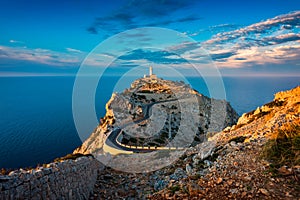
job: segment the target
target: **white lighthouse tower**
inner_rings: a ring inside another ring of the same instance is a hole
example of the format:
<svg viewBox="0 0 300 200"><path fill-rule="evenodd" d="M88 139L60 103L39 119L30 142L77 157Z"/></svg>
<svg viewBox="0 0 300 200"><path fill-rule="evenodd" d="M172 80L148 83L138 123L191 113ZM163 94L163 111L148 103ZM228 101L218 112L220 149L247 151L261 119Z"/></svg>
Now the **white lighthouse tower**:
<svg viewBox="0 0 300 200"><path fill-rule="evenodd" d="M157 77L154 73L153 75L153 69L151 65L149 68L149 78L152 79L157 79Z"/></svg>
<svg viewBox="0 0 300 200"><path fill-rule="evenodd" d="M153 69L151 65L149 68L149 76L151 77L153 74Z"/></svg>
<svg viewBox="0 0 300 200"><path fill-rule="evenodd" d="M146 75L145 73L144 78L157 79L157 77L154 73L153 75L153 69L151 65L149 68L149 75Z"/></svg>

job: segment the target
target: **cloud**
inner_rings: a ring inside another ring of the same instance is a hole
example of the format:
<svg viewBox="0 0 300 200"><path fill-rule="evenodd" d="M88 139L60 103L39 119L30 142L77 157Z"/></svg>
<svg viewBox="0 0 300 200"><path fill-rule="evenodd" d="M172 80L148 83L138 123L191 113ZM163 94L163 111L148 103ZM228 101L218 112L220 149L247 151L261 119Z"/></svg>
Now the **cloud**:
<svg viewBox="0 0 300 200"><path fill-rule="evenodd" d="M216 61L223 60L230 57L235 55L235 53L233 52L226 52L224 53L211 53L210 55L212 59L212 60Z"/></svg>
<svg viewBox="0 0 300 200"><path fill-rule="evenodd" d="M69 52L76 53L84 53L82 51L77 49L71 48L67 48L65 49Z"/></svg>
<svg viewBox="0 0 300 200"><path fill-rule="evenodd" d="M299 31L300 23L300 11L268 19L264 21L240 28L236 25L228 24L222 24L210 27L210 29L222 31L228 29L239 28L235 30L225 31L217 34L207 41L201 42L191 42L182 40L181 44L172 45L164 50L137 49L118 58L113 65L118 66L125 66L130 67L147 63L167 64L178 67L191 67L187 62L194 64L204 65L208 66L211 62L210 57L216 65L222 69L248 69L254 66L268 66L271 70L272 66L285 68L286 67L297 66L300 61L300 35ZM147 18L151 16L154 17L153 23L169 25L175 23L198 20L199 18L193 15L175 19L167 20L163 17L168 13L164 10L167 6L161 6L156 13L148 13L147 9L152 2L147 0L144 7L140 8L145 11L130 12L136 8L132 4L131 8L128 3L116 13L102 18L96 18L94 27L90 27L90 32L96 33L105 32L105 30L111 30L118 31L121 29L116 24L120 25L122 29L131 26L137 26L141 25L136 21L142 21L145 25L151 23ZM35 62L53 66L70 66L79 65L88 53L72 48L68 47L65 52L59 52L46 49L32 49L24 47L16 47L0 46L0 62L11 60ZM104 52L98 54L94 54L86 60L86 65L97 66L105 66L109 60L114 59L119 55L117 51L126 51L126 49L133 40L128 40L139 38L134 45L138 47L140 43L150 43L154 42L146 32L137 30L136 32L124 33L124 37L119 40L115 45L116 51L108 54ZM175 6L171 13L181 10L181 8ZM183 3L186 7L191 4ZM128 7L129 11L123 11ZM138 18L147 20L136 20ZM160 3L164 3L159 1L153 1ZM133 1L133 4L139 2Z"/></svg>
<svg viewBox="0 0 300 200"><path fill-rule="evenodd" d="M228 32L234 30L235 30L241 27L241 25L233 24L221 24L217 25L211 26L207 29L205 30L202 30L202 32L204 31L208 31L215 34L216 33Z"/></svg>
<svg viewBox="0 0 300 200"><path fill-rule="evenodd" d="M262 41L269 45L271 45L285 43L287 42L300 40L300 34L298 33L299 34L291 33L287 33L289 34L284 34L273 37L267 37L262 39Z"/></svg>
<svg viewBox="0 0 300 200"><path fill-rule="evenodd" d="M160 20L155 22L145 23L142 25L147 26L167 26L171 24L178 23L190 22L195 21L201 20L203 18L194 16L191 15L191 16L179 18L172 20Z"/></svg>
<svg viewBox="0 0 300 200"><path fill-rule="evenodd" d="M98 34L97 28L94 26L96 25L89 27L86 29L89 33L94 34Z"/></svg>
<svg viewBox="0 0 300 200"><path fill-rule="evenodd" d="M183 17L177 17L173 14L181 10L185 9L194 5L198 1L194 0L179 1L175 0L154 0L150 1L146 0L133 0L131 1L125 1L123 5L109 15L103 17L99 17L95 19L93 23L87 28L87 31L92 34L105 33L115 33L130 29L139 27L144 26L167 26L171 24L178 23L183 23L195 21L202 19L195 15L191 15Z"/></svg>
<svg viewBox="0 0 300 200"><path fill-rule="evenodd" d="M166 51L153 51L140 49L136 49L128 54L121 56L118 58L120 62L128 61L143 60L149 62L147 63L151 62L161 64L167 64L184 63L187 61L183 59L177 55L173 53Z"/></svg>
<svg viewBox="0 0 300 200"><path fill-rule="evenodd" d="M169 47L168 50L175 52L178 54L182 54L186 52L189 52L196 49L200 48L200 43L196 42L183 42L183 43Z"/></svg>
<svg viewBox="0 0 300 200"><path fill-rule="evenodd" d="M300 59L300 43L292 45L282 46L276 46L272 48L266 47L252 47L248 49L241 49L234 55L224 60L218 61L216 63L219 67L228 68L236 68L251 67L257 65L261 65L272 64L276 65L280 64L285 65L295 65L295 63L299 63Z"/></svg>
<svg viewBox="0 0 300 200"><path fill-rule="evenodd" d="M16 40L10 39L12 40L9 40L10 43L19 44L24 44L24 42Z"/></svg>
<svg viewBox="0 0 300 200"><path fill-rule="evenodd" d="M270 34L283 29L281 28L284 27L289 27L288 31L289 30L292 30L298 26L300 25L300 11L296 11L298 12L294 12L287 14L278 16L271 19L266 20L262 22L256 23L252 25L232 31L220 33L216 35L210 40L207 41L206 44L218 44L224 42L234 41L239 38L244 37L249 37L253 36L258 37L264 35L258 35L261 34Z"/></svg>
<svg viewBox="0 0 300 200"><path fill-rule="evenodd" d="M24 47L16 47L0 46L0 60L3 59L13 61L19 60L20 61L26 61L54 66L78 66L84 57L85 55L86 54L78 55L78 50L68 48L70 52L66 53L62 52L58 52L47 49L35 48L37 49L32 49Z"/></svg>
<svg viewBox="0 0 300 200"><path fill-rule="evenodd" d="M278 64L285 65L283 64L296 65L300 58L300 35L299 31L300 21L300 11L299 11L283 15L282 15L257 23L236 30L219 33L215 35L209 40L202 42L185 42L178 45L171 46L169 49L179 54L190 62L197 63L201 63L203 59L208 53L218 67L225 68L243 68L253 66L253 65ZM222 24L212 28L222 28L230 25Z"/></svg>
<svg viewBox="0 0 300 200"><path fill-rule="evenodd" d="M207 66L213 61L219 67L225 69L239 69L251 68L254 66L268 66L268 67L281 65L284 68L290 69L290 66L296 66L300 61L300 35L299 31L300 21L300 11L276 17L235 30L219 33L215 35L209 40L202 42L190 42L186 41L169 47L164 51L151 51L139 49L120 57L119 60L120 64L125 63L136 64L138 60L143 60L144 63L151 62L161 64L169 64L173 66L188 66L186 62L199 65ZM216 29L222 29L240 27L236 25L228 24L222 24L209 28ZM132 35L132 37L144 37L143 33L137 33L138 35ZM134 59L134 63L130 62Z"/></svg>

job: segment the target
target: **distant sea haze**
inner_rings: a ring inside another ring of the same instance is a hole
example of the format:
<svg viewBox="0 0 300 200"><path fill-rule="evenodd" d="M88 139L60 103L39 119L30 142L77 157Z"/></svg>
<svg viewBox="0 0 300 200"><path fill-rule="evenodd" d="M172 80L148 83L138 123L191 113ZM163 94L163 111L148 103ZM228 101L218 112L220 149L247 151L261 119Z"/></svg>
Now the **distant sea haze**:
<svg viewBox="0 0 300 200"><path fill-rule="evenodd" d="M77 134L73 120L72 109L72 93L75 77L0 77L0 90L1 94L0 109L0 168L14 168L34 166L52 161L54 158L66 155L71 152L82 143ZM276 92L293 88L300 84L300 77L254 77L241 78L235 77L224 77L224 82L227 100L240 115L245 112L252 110L272 100ZM96 110L98 118L105 116L105 104L109 99L113 91L114 85L117 81L119 77L107 77L101 77L95 99ZM207 96L209 96L208 90L204 82L201 78L189 77L188 80L194 89ZM96 128L94 127L88 127L86 131L88 135ZM129 84L123 87L130 87L130 82Z"/></svg>

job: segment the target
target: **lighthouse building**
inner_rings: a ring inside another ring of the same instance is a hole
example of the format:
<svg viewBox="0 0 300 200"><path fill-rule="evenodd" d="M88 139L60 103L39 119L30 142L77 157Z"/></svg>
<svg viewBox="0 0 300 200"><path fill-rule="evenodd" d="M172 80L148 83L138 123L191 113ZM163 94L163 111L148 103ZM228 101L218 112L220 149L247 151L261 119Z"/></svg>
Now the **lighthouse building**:
<svg viewBox="0 0 300 200"><path fill-rule="evenodd" d="M144 78L157 79L157 77L154 73L153 75L153 69L151 65L149 68L149 75L144 75Z"/></svg>

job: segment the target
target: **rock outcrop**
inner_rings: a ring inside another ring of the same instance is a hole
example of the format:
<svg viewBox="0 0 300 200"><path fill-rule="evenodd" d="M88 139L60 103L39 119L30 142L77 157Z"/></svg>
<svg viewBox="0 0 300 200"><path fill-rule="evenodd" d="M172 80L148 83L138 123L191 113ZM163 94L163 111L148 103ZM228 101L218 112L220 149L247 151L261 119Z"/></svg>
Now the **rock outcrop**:
<svg viewBox="0 0 300 200"><path fill-rule="evenodd" d="M6 200L11 199L70 199L68 200L77 199L88 199L92 192L97 178L98 172L101 168L101 164L97 160L90 156L83 156L71 161L70 159L46 164L42 167L30 170L26 170L20 169L9 173L9 175L0 175L0 199Z"/></svg>
<svg viewBox="0 0 300 200"><path fill-rule="evenodd" d="M137 174L130 174L114 170L109 168L101 172L98 177L98 183L94 190L94 195L91 199L113 198L162 199L278 199L299 199L300 195L299 187L300 173L300 166L283 166L277 169L267 160L262 159L261 154L263 148L266 143L271 137L273 133L290 124L299 125L300 121L300 86L289 91L277 93L273 101L255 110L243 115L239 120L238 124L227 128L209 138L209 141L204 142L188 149L177 161L170 165L154 172Z"/></svg>
<svg viewBox="0 0 300 200"><path fill-rule="evenodd" d="M228 126L235 124L238 118L237 114L227 101L212 99L202 95L183 82L165 80L158 78L145 77L134 81L129 88L120 93L114 93L106 105L106 116L100 119L100 124L82 146L75 150L74 153L81 153L88 154L100 151L107 133L114 127L121 127L124 129L123 142L130 145L151 146L165 146L169 140L175 137L177 133L181 131L180 124L185 123L188 128L184 130L186 135L193 135L194 139L193 145L203 141L205 133L213 133L218 132ZM146 105L153 103L147 120L128 126L124 125L136 120L142 119L146 114ZM184 121L183 116L186 116L187 120ZM183 114L188 113L188 115Z"/></svg>
<svg viewBox="0 0 300 200"><path fill-rule="evenodd" d="M273 101L262 106L248 113L242 115L239 119L237 125L227 128L215 135L206 142L188 150L185 160L193 166L194 171L188 179L183 179L179 182L174 182L171 184L166 184L167 189L162 190L150 198L153 199L170 199L174 198L179 199L192 198L221 199L227 198L240 199L298 199L300 196L299 187L300 173L300 166L283 166L277 169L269 161L262 159L261 154L266 142L273 138L276 131L280 131L282 127L291 126L299 126L300 120L300 86L291 90L277 93ZM211 147L211 152L204 159L199 159L199 154L202 150L198 147L205 144L214 143L217 145ZM176 192L171 191L176 185ZM292 133L299 136L299 129L297 129L298 133ZM197 165L199 162L204 164L201 166ZM273 178L275 172L277 178ZM200 177L195 179L190 177Z"/></svg>
<svg viewBox="0 0 300 200"><path fill-rule="evenodd" d="M239 118L237 124L224 131L226 134L219 133L215 136L221 138L225 137L242 135L249 138L258 137L262 136L263 137L270 135L274 130L280 127L284 124L295 121L295 119L299 118L300 108L300 88L299 86L291 90L277 93L273 101L266 104L254 110L244 114Z"/></svg>

